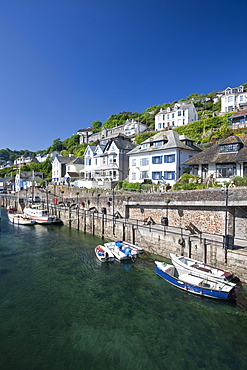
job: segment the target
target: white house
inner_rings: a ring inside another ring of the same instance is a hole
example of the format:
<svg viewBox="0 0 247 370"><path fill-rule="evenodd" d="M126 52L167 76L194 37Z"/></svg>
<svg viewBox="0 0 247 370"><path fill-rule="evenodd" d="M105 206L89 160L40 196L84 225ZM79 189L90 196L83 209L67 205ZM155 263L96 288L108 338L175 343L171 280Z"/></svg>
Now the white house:
<svg viewBox="0 0 247 370"><path fill-rule="evenodd" d="M83 165L83 160L84 159L71 156L67 157L60 156L56 156L53 161L52 164L52 183L55 184L59 184L59 183L67 180L70 176L68 174L67 179L65 176L67 172L76 172L81 173L79 172L83 169L84 163Z"/></svg>
<svg viewBox="0 0 247 370"><path fill-rule="evenodd" d="M246 109L247 107L247 91L244 91L244 87L243 86L239 86L234 88L227 87L224 92L224 93L221 98L221 112L224 113L231 112L237 110Z"/></svg>
<svg viewBox="0 0 247 370"><path fill-rule="evenodd" d="M32 157L23 155L14 160L14 165L15 165L20 168L21 167L24 165L30 165L28 164L35 162L33 163L38 163L38 160L34 157Z"/></svg>
<svg viewBox="0 0 247 370"><path fill-rule="evenodd" d="M78 180L81 176L82 173L83 175L84 163L84 159L83 159L79 157L75 157L77 158L73 158L69 163L65 164L65 171L64 180L68 183L74 180Z"/></svg>
<svg viewBox="0 0 247 370"><path fill-rule="evenodd" d="M112 137L116 137L118 135L124 135L130 137L136 136L145 131L148 127L147 125L141 122L130 119L132 120L127 119L125 123L121 125L112 128L108 128L102 127L102 129L100 132L93 134L88 137L88 142L90 143L94 142L98 140L111 139Z"/></svg>
<svg viewBox="0 0 247 370"><path fill-rule="evenodd" d="M91 127L87 127L89 128L79 129L77 132L78 135L80 136L79 141L80 144L87 143L88 143L88 139L93 133L93 131Z"/></svg>
<svg viewBox="0 0 247 370"><path fill-rule="evenodd" d="M247 176L247 135L238 135L229 137L217 144L199 153L183 163L185 165L190 167L190 174L198 175L205 179L211 177L219 182L229 181L232 176Z"/></svg>
<svg viewBox="0 0 247 370"><path fill-rule="evenodd" d="M84 154L85 162L84 175L85 181L101 180L102 181L106 180L110 180L116 181L125 179L128 175L128 166L129 166L127 153L136 146L132 143L131 143L129 139L123 135L119 135L109 140L103 140L98 146L90 145L89 144ZM85 187L90 187L90 183L84 184Z"/></svg>
<svg viewBox="0 0 247 370"><path fill-rule="evenodd" d="M174 183L186 170L185 166L181 166L181 163L188 159L200 151L199 147L196 146L192 140L184 135L180 135L173 130L160 132L143 142L131 151L128 153L129 159L129 182L142 182L147 179L151 179L155 183L161 182L173 185Z"/></svg>
<svg viewBox="0 0 247 370"><path fill-rule="evenodd" d="M155 115L155 131L159 131L165 128L170 128L182 126L187 124L198 120L198 115L196 110L194 104L184 104L176 103L173 108L171 107L166 108L168 109L160 109L160 112Z"/></svg>

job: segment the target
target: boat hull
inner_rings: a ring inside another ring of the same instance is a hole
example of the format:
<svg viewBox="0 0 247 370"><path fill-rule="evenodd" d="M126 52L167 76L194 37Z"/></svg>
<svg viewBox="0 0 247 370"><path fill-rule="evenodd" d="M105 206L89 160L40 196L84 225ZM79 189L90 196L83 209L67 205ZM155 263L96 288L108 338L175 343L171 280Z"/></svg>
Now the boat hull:
<svg viewBox="0 0 247 370"><path fill-rule="evenodd" d="M30 226L35 224L36 222L33 220L27 217L26 219L25 216L16 214L17 215L14 215L8 214L9 221L14 224L17 225L23 225Z"/></svg>
<svg viewBox="0 0 247 370"><path fill-rule="evenodd" d="M173 285L182 290L201 296L222 300L227 300L235 298L235 285L233 284L230 289L225 290L223 289L219 290L215 290L211 288L207 288L202 286L198 286L187 282L183 280L183 275L179 275L179 272L176 277L176 272L177 272L175 267L171 265L166 265L170 268L166 269L162 268L162 264L156 261L155 264L155 271L157 275L161 277L169 283ZM195 280L199 277L194 276ZM224 282L221 283L224 284Z"/></svg>

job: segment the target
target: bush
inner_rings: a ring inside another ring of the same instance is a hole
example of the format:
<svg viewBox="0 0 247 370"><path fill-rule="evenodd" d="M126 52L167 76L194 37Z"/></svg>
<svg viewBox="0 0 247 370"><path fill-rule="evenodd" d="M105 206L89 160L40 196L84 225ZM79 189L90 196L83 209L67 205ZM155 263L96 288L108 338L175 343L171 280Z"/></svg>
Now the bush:
<svg viewBox="0 0 247 370"><path fill-rule="evenodd" d="M242 177L238 176L233 176L235 177L231 177L231 181L235 183L237 187L238 186L247 186L247 176Z"/></svg>

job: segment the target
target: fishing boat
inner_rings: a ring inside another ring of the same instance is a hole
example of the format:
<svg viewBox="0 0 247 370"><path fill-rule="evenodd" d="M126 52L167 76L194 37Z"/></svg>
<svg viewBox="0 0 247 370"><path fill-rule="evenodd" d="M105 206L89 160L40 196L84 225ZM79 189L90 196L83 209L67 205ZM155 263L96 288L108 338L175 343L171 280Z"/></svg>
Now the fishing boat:
<svg viewBox="0 0 247 370"><path fill-rule="evenodd" d="M8 217L10 222L17 225L33 225L37 222L31 219L31 218L24 214L16 214L8 212Z"/></svg>
<svg viewBox="0 0 247 370"><path fill-rule="evenodd" d="M156 274L163 278L169 283L185 291L201 296L217 299L223 300L236 299L236 284L230 282L215 280L217 279L204 278L195 274L191 272L180 272L175 266L170 264L166 264L163 262L155 261L155 270Z"/></svg>
<svg viewBox="0 0 247 370"><path fill-rule="evenodd" d="M193 272L202 277L208 277L223 281L226 280L230 281L233 277L233 275L231 272L218 268L212 266L187 257L182 256L174 254L171 253L170 255L172 262L175 267L181 271L188 272Z"/></svg>
<svg viewBox="0 0 247 370"><path fill-rule="evenodd" d="M108 242L103 245L110 249L114 256L118 261L128 260L132 260L133 261L137 258L137 254L135 250L133 250L128 246L124 245L123 243L119 241L114 241L116 242Z"/></svg>
<svg viewBox="0 0 247 370"><path fill-rule="evenodd" d="M98 245L95 249L95 253L97 258L98 258L100 262L113 262L114 260L114 256L110 249L103 245Z"/></svg>
<svg viewBox="0 0 247 370"><path fill-rule="evenodd" d="M56 216L51 216L49 215L47 210L36 208L38 207L33 206L31 207L25 207L24 210L24 214L28 216L33 220L34 220L39 224L50 224L54 221L54 217Z"/></svg>

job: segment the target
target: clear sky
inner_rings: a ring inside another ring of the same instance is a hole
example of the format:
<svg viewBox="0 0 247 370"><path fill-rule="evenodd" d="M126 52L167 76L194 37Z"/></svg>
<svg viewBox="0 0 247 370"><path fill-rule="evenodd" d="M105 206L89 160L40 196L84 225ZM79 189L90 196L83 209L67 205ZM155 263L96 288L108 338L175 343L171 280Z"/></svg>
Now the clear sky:
<svg viewBox="0 0 247 370"><path fill-rule="evenodd" d="M117 114L123 111L142 112L150 106L170 102L184 98L193 93L206 93L224 89L228 86L234 87L247 82L247 0L241 0L106 0L0 0L0 149L10 148L12 150L28 149L34 151L47 149L57 137L63 140L72 136L78 129L88 127L96 120L103 122L112 114Z"/></svg>

